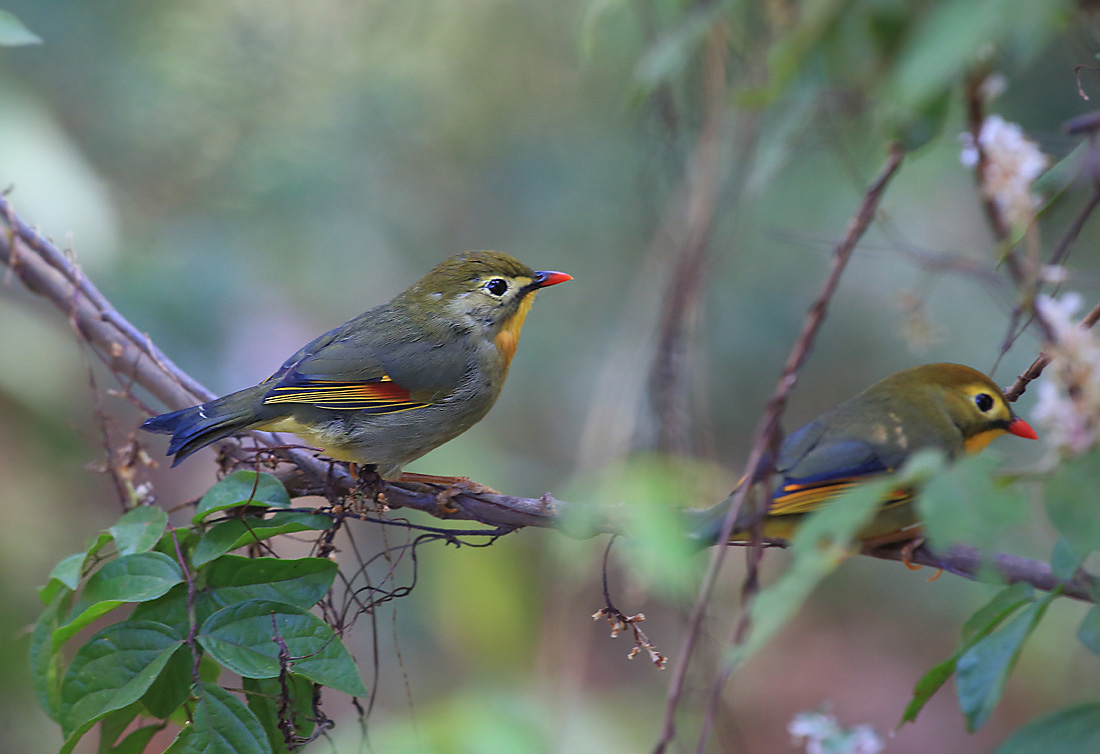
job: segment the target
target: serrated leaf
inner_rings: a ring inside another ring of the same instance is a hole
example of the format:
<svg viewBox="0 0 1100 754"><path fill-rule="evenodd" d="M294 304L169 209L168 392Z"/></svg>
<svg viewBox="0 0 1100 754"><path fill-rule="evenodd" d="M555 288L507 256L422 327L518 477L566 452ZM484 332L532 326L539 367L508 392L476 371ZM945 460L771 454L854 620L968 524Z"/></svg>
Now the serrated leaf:
<svg viewBox="0 0 1100 754"><path fill-rule="evenodd" d="M317 603L330 589L338 569L334 561L318 558L285 559L273 558L248 558L231 555L226 555L213 562L208 569L207 584L218 607L247 600L265 600L290 604L307 610Z"/></svg>
<svg viewBox="0 0 1100 754"><path fill-rule="evenodd" d="M285 488L279 480L271 474L252 471L241 470L228 475L212 487L199 502L192 522L198 524L211 513L244 505L265 507L288 508L291 504L289 496Z"/></svg>
<svg viewBox="0 0 1100 754"><path fill-rule="evenodd" d="M995 754L1077 754L1100 751L1100 703L1091 702L1062 709L1032 721L1017 730L1010 739L996 749Z"/></svg>
<svg viewBox="0 0 1100 754"><path fill-rule="evenodd" d="M17 17L5 10L0 10L0 46L20 46L42 44L42 39L27 29Z"/></svg>
<svg viewBox="0 0 1100 754"><path fill-rule="evenodd" d="M364 696L367 692L352 658L331 628L317 617L299 608L284 603L256 600L233 604L215 613L202 626L197 637L202 647L223 666L246 678L274 678L280 674L279 647L275 640L276 633L285 644L290 656L292 671L316 682L354 696Z"/></svg>
<svg viewBox="0 0 1100 754"><path fill-rule="evenodd" d="M164 554L152 552L127 555L106 563L90 577L65 623L53 633L53 646L58 647L86 626L103 615L126 603L153 600L168 592L172 587L183 581L182 572L177 563Z"/></svg>
<svg viewBox="0 0 1100 754"><path fill-rule="evenodd" d="M165 754L273 754L262 726L255 716L241 700L216 684L204 683L197 688L198 696L192 723L183 729Z"/></svg>
<svg viewBox="0 0 1100 754"><path fill-rule="evenodd" d="M1100 450L1066 461L1045 485L1045 505L1050 521L1075 551L1085 553L1100 550L1100 520L1091 506L1082 505L1082 501L1090 500L1100 486Z"/></svg>
<svg viewBox="0 0 1100 754"><path fill-rule="evenodd" d="M151 551L166 529L168 522L168 514L162 509L155 506L140 506L124 514L109 530L116 543L120 555Z"/></svg>
<svg viewBox="0 0 1100 754"><path fill-rule="evenodd" d="M966 717L968 731L973 732L982 726L998 703L1008 678L1018 659L1024 643L1034 630L1055 595L1051 592L1025 608L1001 628L976 642L958 658L956 670L956 686L960 707Z"/></svg>
<svg viewBox="0 0 1100 754"><path fill-rule="evenodd" d="M126 621L108 627L97 633L78 651L62 682L59 717L66 740L62 752L68 752L94 723L109 713L127 706L138 700L149 688L173 654L183 646L183 639L169 628L147 621Z"/></svg>
<svg viewBox="0 0 1100 754"><path fill-rule="evenodd" d="M192 562L197 566L204 565L235 549L280 535L305 531L318 531L331 529L333 520L327 516L299 511L279 511L266 518L248 516L241 519L233 519L216 524L202 537L196 546L192 556Z"/></svg>
<svg viewBox="0 0 1100 754"><path fill-rule="evenodd" d="M282 703L283 688L277 679L259 679L245 678L242 682L248 705L264 728L273 751L279 754L292 754L286 744L283 731L280 727L279 711ZM312 681L290 673L287 678L287 687L286 692L289 698L289 710L293 715L292 724L297 735L301 737L308 737L314 729L312 699L314 687Z"/></svg>

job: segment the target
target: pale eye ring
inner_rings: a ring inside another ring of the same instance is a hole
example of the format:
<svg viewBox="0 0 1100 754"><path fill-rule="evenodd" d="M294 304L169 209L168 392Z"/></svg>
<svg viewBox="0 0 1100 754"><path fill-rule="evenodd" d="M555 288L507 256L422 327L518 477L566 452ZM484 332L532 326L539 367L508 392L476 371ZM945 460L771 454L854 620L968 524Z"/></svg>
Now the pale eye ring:
<svg viewBox="0 0 1100 754"><path fill-rule="evenodd" d="M490 294L498 297L504 295L508 289L508 283L504 279L498 278L494 278L485 283L484 288Z"/></svg>
<svg viewBox="0 0 1100 754"><path fill-rule="evenodd" d="M987 393L982 392L976 395L974 398L975 403L979 410L985 413L992 409L994 405L994 399Z"/></svg>

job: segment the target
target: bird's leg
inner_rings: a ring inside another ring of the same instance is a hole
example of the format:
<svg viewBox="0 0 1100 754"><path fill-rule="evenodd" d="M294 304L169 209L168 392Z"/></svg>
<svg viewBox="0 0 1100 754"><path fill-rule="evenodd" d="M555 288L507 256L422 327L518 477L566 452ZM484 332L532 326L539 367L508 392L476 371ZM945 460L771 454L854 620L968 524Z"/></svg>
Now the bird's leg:
<svg viewBox="0 0 1100 754"><path fill-rule="evenodd" d="M926 542L921 527L910 527L908 528L863 540L862 545L865 551L873 550L879 547L904 542L900 550L901 560L904 566L910 570L919 570L925 566L919 564L915 564L910 560L914 551ZM928 581L934 581L942 575L943 570L941 567Z"/></svg>
<svg viewBox="0 0 1100 754"><path fill-rule="evenodd" d="M495 490L463 476L445 476L422 474L411 472L403 472L397 481L441 485L446 485L436 496L437 501L444 513L453 514L458 513L458 508L451 504L450 500L462 493L481 494L501 494Z"/></svg>
<svg viewBox="0 0 1100 754"><path fill-rule="evenodd" d="M349 473L355 482L354 491L356 498L362 502L368 500L381 505L385 505L385 499L382 491L384 484L375 464L368 464L348 463Z"/></svg>

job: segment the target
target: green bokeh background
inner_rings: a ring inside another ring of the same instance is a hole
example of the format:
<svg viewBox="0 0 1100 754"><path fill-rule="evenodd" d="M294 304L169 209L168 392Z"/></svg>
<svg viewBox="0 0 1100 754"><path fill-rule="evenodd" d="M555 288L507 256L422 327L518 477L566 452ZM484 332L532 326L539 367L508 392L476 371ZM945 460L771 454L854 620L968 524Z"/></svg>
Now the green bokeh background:
<svg viewBox="0 0 1100 754"><path fill-rule="evenodd" d="M870 49L841 43L806 61L785 89L737 107L724 142L739 156L720 201L702 295L686 359L692 485L670 485L654 472L655 421L647 395L659 316L675 264L675 231L660 226L699 121L697 85L677 88L683 121L671 135L647 103L636 70L648 47L646 25L627 3L466 1L350 2L7 0L3 4L46 41L42 46L0 49L0 180L20 213L61 245L71 244L83 269L123 313L185 369L220 394L258 382L305 341L400 291L446 255L472 247L506 250L536 268L568 271L576 280L539 295L500 402L478 427L409 467L419 472L466 475L508 493L630 506L680 493L682 503L706 505L722 497L743 465L753 429L849 217L885 155L887 127L876 105L905 93ZM522 531L487 549L425 548L415 591L378 615L379 668L372 669L371 630L364 619L347 641L378 690L365 739L373 751L520 752L645 751L656 739L668 679L588 617L600 604L601 540L572 541L555 532ZM926 361L955 360L988 370L995 362L1013 300L995 261L971 175L957 161L962 112L955 96L942 137L909 157L883 203L883 217L853 258L789 408L788 429L897 369ZM24 631L40 609L34 591L56 563L121 512L108 478L88 469L102 460L87 365L62 316L11 283L0 294L0 480L0 687L0 751L56 751L61 734L35 705L26 672ZM856 558L844 564L778 639L733 678L719 717L713 751L784 751L793 714L829 702L841 721L892 729L922 671L952 652L962 620L988 597L991 589L947 576L932 584L895 564ZM1084 609L1063 599L1053 606L988 726L971 737L949 689L887 744L888 753L985 751L1035 714L1100 693L1097 659L1071 638ZM1079 98L1072 69L1100 48L1088 16L1048 1L991 58L1008 82L994 109L1022 125L1057 160L1075 145L1058 124L1092 106ZM611 576L620 608L648 614L647 633L675 663L694 577L705 559L663 581L636 548L622 547ZM158 499L168 508L198 496L215 478L211 454L154 474ZM705 664L726 635L737 598L742 558L732 557L717 596ZM1068 286L1096 300L1098 231L1090 225L1076 246ZM765 49L735 28L730 80L760 77ZM1048 526L1039 510L1009 538L1025 555L1049 553ZM357 751L364 736L349 704L332 698L339 751ZM1005 385L1032 361L1039 343L1029 332L1001 362L994 376ZM1075 187L1042 221L1049 247L1088 192ZM103 397L119 443L143 418L126 401ZM972 261L981 275L936 272L920 259L945 252ZM862 14L904 3L820 3L857 28ZM1007 437L994 446L1015 463L1039 460L1043 448ZM780 30L797 5L767 2L759 14ZM710 677L701 669L686 704L698 712ZM681 4L658 1L653 15L673 29ZM382 547L378 533L363 530L360 544ZM766 575L780 568L780 555L769 555ZM141 437L158 457L164 441ZM1030 392L1017 408L1028 417Z"/></svg>

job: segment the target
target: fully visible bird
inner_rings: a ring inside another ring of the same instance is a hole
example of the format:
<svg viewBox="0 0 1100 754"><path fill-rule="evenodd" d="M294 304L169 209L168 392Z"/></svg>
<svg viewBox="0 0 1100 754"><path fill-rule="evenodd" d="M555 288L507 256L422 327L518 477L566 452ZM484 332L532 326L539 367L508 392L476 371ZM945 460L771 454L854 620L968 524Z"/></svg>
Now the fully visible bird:
<svg viewBox="0 0 1100 754"><path fill-rule="evenodd" d="M232 435L255 429L292 432L333 459L373 465L384 479L399 479L403 466L466 431L485 416L500 394L527 314L538 290L573 279L567 273L535 271L503 252L479 251L458 254L443 261L405 292L309 342L262 383L200 405L150 418L141 427L147 431L171 435L167 454L175 456L173 467L197 450Z"/></svg>
<svg viewBox="0 0 1100 754"><path fill-rule="evenodd" d="M1030 424L1015 415L993 380L971 367L949 363L935 363L903 370L878 382L846 402L837 405L786 438L771 468L779 479L763 520L763 538L790 540L802 518L860 482L896 470L914 453L931 447L943 451L949 459L983 450L996 437L1008 433L1024 438L1038 439ZM900 488L883 500L873 520L858 535L862 540L884 541L918 523L911 489ZM746 540L756 515L743 508L734 527L734 540ZM708 511L706 531L712 542L717 533L717 515L728 511L728 500Z"/></svg>

